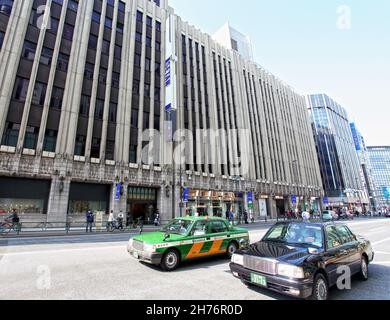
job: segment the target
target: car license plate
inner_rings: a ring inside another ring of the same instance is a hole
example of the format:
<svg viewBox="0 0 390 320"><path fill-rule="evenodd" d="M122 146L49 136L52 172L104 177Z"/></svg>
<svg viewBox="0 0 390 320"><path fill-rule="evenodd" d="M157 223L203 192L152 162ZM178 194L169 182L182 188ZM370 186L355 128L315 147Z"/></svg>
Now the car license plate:
<svg viewBox="0 0 390 320"><path fill-rule="evenodd" d="M137 252L133 252L133 257L137 259L139 259L139 254Z"/></svg>
<svg viewBox="0 0 390 320"><path fill-rule="evenodd" d="M267 287L267 279L263 276L257 274L251 273L251 282L258 285L262 286Z"/></svg>

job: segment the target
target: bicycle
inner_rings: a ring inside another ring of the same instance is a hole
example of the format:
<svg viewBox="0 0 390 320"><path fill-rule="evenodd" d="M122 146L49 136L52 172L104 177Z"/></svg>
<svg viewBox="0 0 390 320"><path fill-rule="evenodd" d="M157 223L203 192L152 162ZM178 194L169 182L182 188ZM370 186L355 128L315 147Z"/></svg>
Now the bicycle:
<svg viewBox="0 0 390 320"><path fill-rule="evenodd" d="M16 231L14 232L18 233L20 232L20 225L16 223L12 223L6 222L0 224L0 234L8 234L12 231Z"/></svg>
<svg viewBox="0 0 390 320"><path fill-rule="evenodd" d="M137 221L137 222L136 224L133 220L133 229L138 229L138 228L140 229L139 233L141 234L143 232L143 228L144 224L143 225L143 220L142 218L138 218Z"/></svg>

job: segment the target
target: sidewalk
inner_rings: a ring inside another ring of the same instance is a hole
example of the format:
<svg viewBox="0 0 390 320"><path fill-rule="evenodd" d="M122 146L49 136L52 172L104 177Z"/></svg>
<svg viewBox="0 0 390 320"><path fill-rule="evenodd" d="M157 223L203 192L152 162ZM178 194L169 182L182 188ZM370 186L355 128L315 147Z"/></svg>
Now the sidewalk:
<svg viewBox="0 0 390 320"><path fill-rule="evenodd" d="M85 227L74 227L66 231L65 228L51 228L46 230L29 228L22 229L22 231L18 234L15 232L8 233L4 233L0 235L0 239L11 239L41 237L56 237L77 236L100 235L108 235L131 234L135 234L139 233L140 229L129 228L122 232L120 231L109 232L104 228L99 231L94 228L92 233L85 233ZM268 228L277 222L288 221L288 220L282 218L276 219L258 220L253 223L248 224L244 224L234 225L237 227L246 228L250 230L262 227ZM356 218L353 220L343 220L339 222L348 222L369 221L381 219L386 219L382 217L362 217L360 218ZM143 226L143 233L153 232L159 230L161 226L157 227L153 226Z"/></svg>

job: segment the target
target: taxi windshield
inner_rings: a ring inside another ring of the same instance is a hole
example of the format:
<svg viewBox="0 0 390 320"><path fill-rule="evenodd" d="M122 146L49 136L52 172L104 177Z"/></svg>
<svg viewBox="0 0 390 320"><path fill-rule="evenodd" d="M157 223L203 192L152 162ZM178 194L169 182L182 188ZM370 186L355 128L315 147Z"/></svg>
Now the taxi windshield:
<svg viewBox="0 0 390 320"><path fill-rule="evenodd" d="M176 219L170 222L165 226L162 229L162 231L168 233L172 234L185 235L188 233L191 228L193 224L193 221Z"/></svg>
<svg viewBox="0 0 390 320"><path fill-rule="evenodd" d="M278 242L283 243L287 245L302 245L310 247L319 248L323 248L323 235L322 230L320 226L311 225L307 224L291 223L292 224L285 224L275 225L267 234L263 239L263 241L274 242Z"/></svg>

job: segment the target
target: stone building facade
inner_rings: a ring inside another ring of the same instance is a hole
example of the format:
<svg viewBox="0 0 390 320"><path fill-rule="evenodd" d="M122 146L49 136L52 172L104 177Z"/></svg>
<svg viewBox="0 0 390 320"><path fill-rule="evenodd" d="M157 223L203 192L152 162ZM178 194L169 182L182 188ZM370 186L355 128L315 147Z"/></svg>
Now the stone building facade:
<svg viewBox="0 0 390 320"><path fill-rule="evenodd" d="M319 208L322 196L321 177L305 101L303 97L252 61L245 60L237 52L226 49L176 15L165 1L131 0L44 0L24 1L0 0L0 111L0 214L16 208L23 218L61 222L71 219L81 219L88 208L106 213L111 210L131 213L132 220L141 217L150 221L158 208L163 220L182 214L198 212L212 214L221 214L230 209L236 211L253 210L255 216L275 216L294 206ZM193 133L191 143L186 142L184 151L187 162L172 167L172 143L167 139L170 128L165 110L165 54L166 20L169 15L174 16L177 64L177 108L174 127ZM244 131L245 135L211 133L219 131ZM189 190L188 202L181 203L183 189ZM145 156L154 160L145 162ZM203 129L201 136L196 132Z"/></svg>

